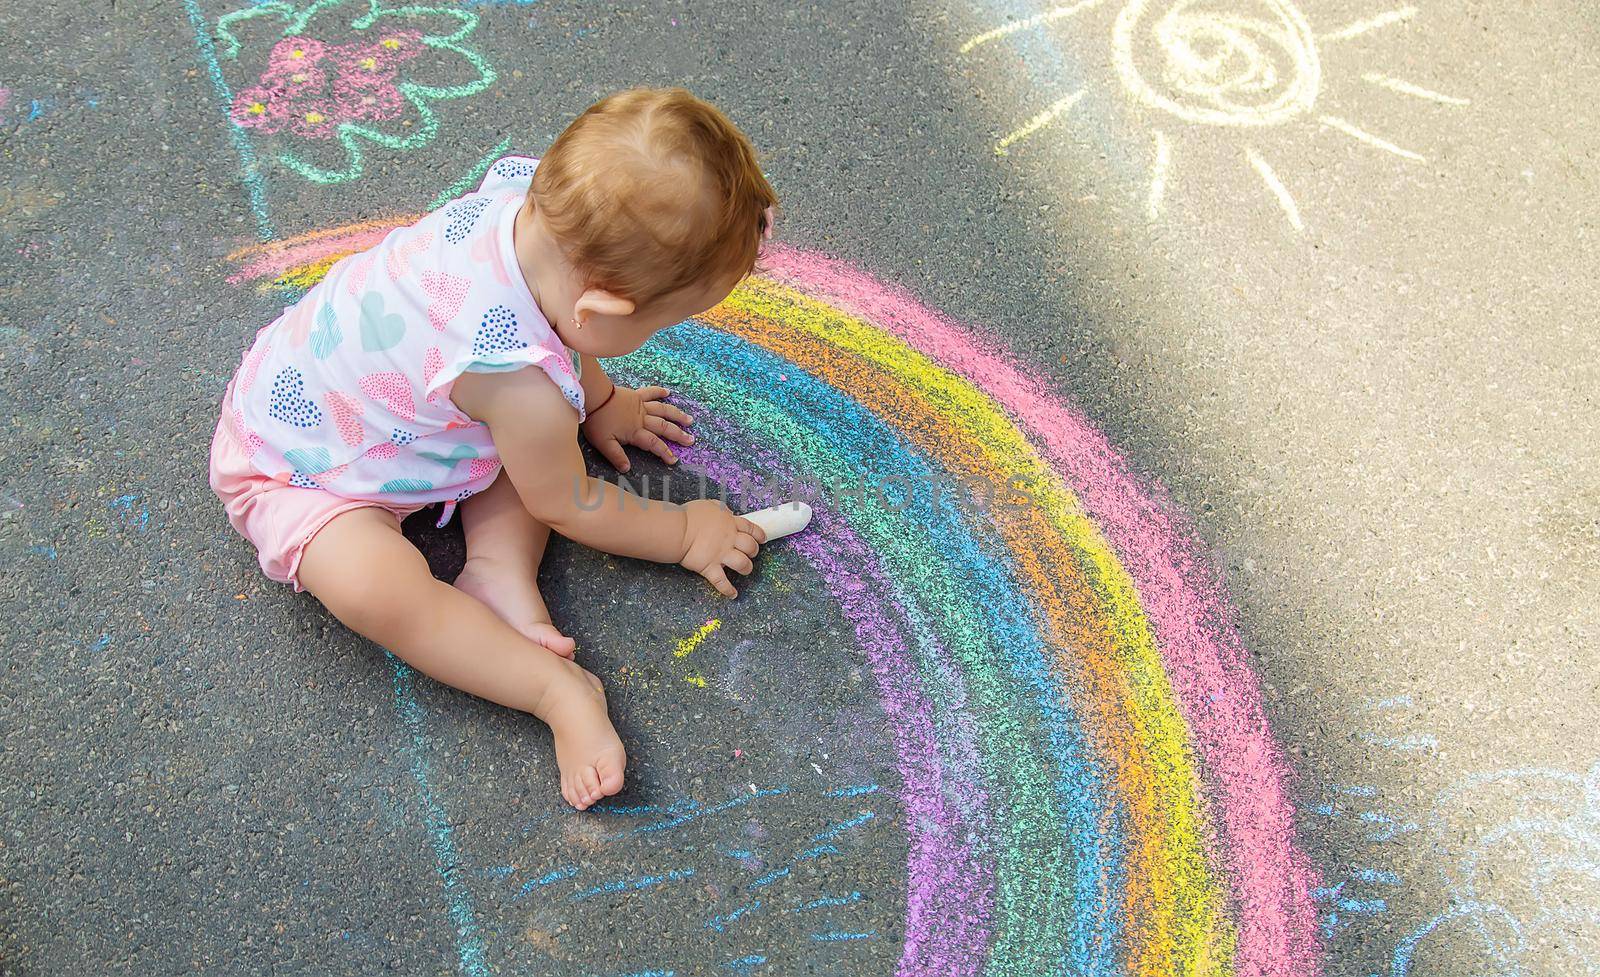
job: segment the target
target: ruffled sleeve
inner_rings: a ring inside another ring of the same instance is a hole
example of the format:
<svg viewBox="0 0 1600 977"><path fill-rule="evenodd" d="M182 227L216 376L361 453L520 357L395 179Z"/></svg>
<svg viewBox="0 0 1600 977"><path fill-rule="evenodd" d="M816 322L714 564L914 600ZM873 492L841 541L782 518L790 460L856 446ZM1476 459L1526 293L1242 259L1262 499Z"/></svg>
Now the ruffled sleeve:
<svg viewBox="0 0 1600 977"><path fill-rule="evenodd" d="M455 362L446 364L429 382L425 396L430 399L447 398L450 385L464 372L508 372L531 367L538 367L554 382L582 421L586 416L582 387L570 353L543 323L520 323L510 310L502 306L488 310L469 348L460 353ZM529 333L541 330L550 334L537 341L531 341Z"/></svg>

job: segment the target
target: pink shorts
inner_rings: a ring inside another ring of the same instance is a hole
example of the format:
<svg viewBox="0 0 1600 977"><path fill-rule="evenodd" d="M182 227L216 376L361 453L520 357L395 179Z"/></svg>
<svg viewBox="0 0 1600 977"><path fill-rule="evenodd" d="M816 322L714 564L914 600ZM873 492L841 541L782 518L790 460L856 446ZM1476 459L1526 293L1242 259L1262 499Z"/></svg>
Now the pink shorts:
<svg viewBox="0 0 1600 977"><path fill-rule="evenodd" d="M305 549L315 535L335 517L350 510L368 507L382 508L402 520L424 506L418 505L389 505L371 501L342 498L326 491L295 486L260 473L253 466L234 428L231 409L232 385L230 381L214 437L210 457L210 485L223 503L231 525L256 547L261 568L271 580L291 584L297 592L302 589L296 574Z"/></svg>

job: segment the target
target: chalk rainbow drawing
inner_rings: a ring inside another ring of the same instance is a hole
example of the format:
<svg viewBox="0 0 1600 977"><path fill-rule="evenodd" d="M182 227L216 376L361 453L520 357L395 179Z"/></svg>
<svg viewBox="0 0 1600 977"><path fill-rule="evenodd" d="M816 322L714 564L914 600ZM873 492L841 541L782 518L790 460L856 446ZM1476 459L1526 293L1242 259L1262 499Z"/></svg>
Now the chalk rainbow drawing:
<svg viewBox="0 0 1600 977"><path fill-rule="evenodd" d="M478 27L477 14L457 8L413 5L386 8L377 0L316 0L301 7L284 0L266 0L221 15L214 26L216 56L223 61L236 61L244 45L235 32L243 24L261 18L275 18L283 25L260 79L229 97L228 111L235 127L268 135L286 132L308 144L338 142L345 156L342 166L323 167L293 151L281 151L275 159L310 182L329 184L357 180L365 170L365 142L393 150L413 150L433 141L440 124L431 103L468 97L486 90L497 78L491 64L462 42ZM404 76L407 66L425 54L448 52L464 60L476 76L463 84L443 86L421 84ZM325 14L352 5L358 13L346 24L360 39L338 44L319 40L308 27L337 19ZM399 120L408 107L415 112L415 127L397 126L390 132L379 124ZM449 30L429 31L417 26L431 23Z"/></svg>
<svg viewBox="0 0 1600 977"><path fill-rule="evenodd" d="M1411 20L1419 11L1412 5L1395 9L1316 35L1307 17L1289 0L1126 0L1111 28L1111 48L1118 79L1132 101L1182 123L1256 130L1312 120L1372 147L1420 163L1425 157L1377 136L1336 115L1315 111L1327 85L1320 45L1334 44ZM1104 4L1106 0L1080 0L1011 22L969 38L959 49L962 54L1022 32L1082 14ZM1171 180L1172 144L1165 129L1152 129L1153 146L1145 208L1151 221L1160 218ZM1277 202L1291 228L1302 232L1305 225L1290 190L1255 146L1243 144L1242 154ZM1085 94L1082 90L1063 96L996 142L996 154L1007 155L1011 146L1066 116ZM1444 105L1463 106L1470 102L1377 72L1366 72L1361 80L1397 93Z"/></svg>
<svg viewBox="0 0 1600 977"><path fill-rule="evenodd" d="M783 543L816 568L852 629L891 728L907 840L905 935L898 974L1010 977L1044 973L1305 977L1322 971L1313 891L1321 880L1296 843L1287 764L1275 745L1221 579L1183 518L1117 454L1102 434L988 337L924 307L909 294L819 254L776 247L723 306L672 329L617 365L617 373L665 383L696 408L700 441L687 457L720 480L816 478L826 484L851 484L869 465L919 483L941 477L988 484L996 500L956 508L911 491L898 506L848 492L820 496L811 530ZM399 220L314 233L236 251L234 282L295 290L313 284L340 256L367 246Z"/></svg>

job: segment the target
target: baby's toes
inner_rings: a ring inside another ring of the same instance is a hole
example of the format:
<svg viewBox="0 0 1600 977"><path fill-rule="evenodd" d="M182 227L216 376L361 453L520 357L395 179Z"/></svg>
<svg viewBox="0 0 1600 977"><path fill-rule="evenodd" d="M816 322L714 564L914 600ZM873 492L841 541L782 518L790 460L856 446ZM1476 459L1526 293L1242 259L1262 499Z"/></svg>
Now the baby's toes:
<svg viewBox="0 0 1600 977"><path fill-rule="evenodd" d="M585 766L579 773L581 788L580 792L586 806L595 802L605 795L600 792L600 777L593 766Z"/></svg>
<svg viewBox="0 0 1600 977"><path fill-rule="evenodd" d="M563 658L572 659L575 653L575 640L561 634L553 625L545 623L535 623L528 628L527 636L536 643Z"/></svg>
<svg viewBox="0 0 1600 977"><path fill-rule="evenodd" d="M620 749L606 751L598 759L594 768L597 774L599 786L602 796L614 795L620 791L624 783L625 756Z"/></svg>

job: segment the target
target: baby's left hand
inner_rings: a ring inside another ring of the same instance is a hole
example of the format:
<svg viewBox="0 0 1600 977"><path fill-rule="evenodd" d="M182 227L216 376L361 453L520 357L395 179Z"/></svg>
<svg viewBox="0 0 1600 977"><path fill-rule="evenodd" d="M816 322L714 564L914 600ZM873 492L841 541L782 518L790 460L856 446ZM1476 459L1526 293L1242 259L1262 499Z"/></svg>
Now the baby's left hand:
<svg viewBox="0 0 1600 977"><path fill-rule="evenodd" d="M670 465L676 463L677 457L668 445L668 441L687 446L693 444L695 438L682 427L692 423L692 418L682 410L666 402L669 391L661 387L653 386L635 390L618 385L613 396L586 419L581 428L589 442L621 472L627 472L631 466L624 449L628 445L648 450Z"/></svg>

